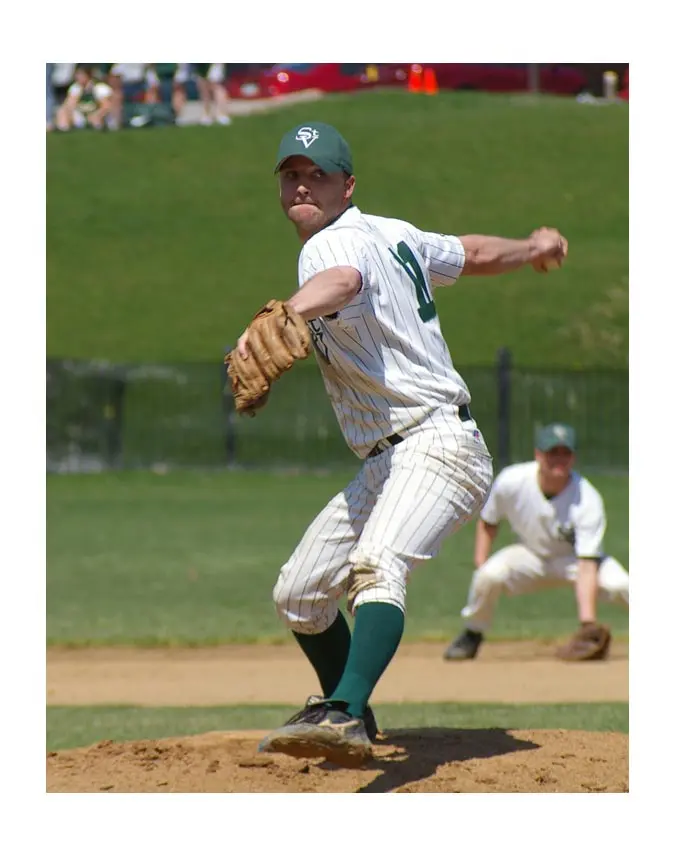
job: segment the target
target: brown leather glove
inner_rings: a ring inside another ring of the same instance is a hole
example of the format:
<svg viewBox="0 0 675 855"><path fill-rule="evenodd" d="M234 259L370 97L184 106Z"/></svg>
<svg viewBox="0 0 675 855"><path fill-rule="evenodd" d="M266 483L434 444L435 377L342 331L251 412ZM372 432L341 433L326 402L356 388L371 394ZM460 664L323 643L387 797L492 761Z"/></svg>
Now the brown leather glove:
<svg viewBox="0 0 675 855"><path fill-rule="evenodd" d="M249 326L248 350L250 355L244 360L235 347L225 358L236 410L240 414L253 415L266 404L271 385L299 359L304 359L309 355L311 338L307 324L303 318L286 303L272 299L255 315Z"/></svg>
<svg viewBox="0 0 675 855"><path fill-rule="evenodd" d="M604 659L608 656L611 640L611 635L609 627L595 623L583 623L569 641L556 651L556 656L562 660L571 661L587 661Z"/></svg>

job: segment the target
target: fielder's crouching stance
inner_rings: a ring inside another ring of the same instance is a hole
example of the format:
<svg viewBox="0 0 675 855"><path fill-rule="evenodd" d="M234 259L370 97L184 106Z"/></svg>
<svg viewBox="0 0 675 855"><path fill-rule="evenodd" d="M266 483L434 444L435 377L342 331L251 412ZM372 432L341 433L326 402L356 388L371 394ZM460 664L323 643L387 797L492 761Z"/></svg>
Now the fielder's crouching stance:
<svg viewBox="0 0 675 855"><path fill-rule="evenodd" d="M323 696L311 696L303 709L262 741L259 749L356 765L370 758L377 729L368 700L395 653L403 633L407 578L416 565L438 553L441 542L480 511L492 483L492 460L469 409L470 391L454 367L441 331L431 287L452 285L460 275L502 274L530 264L539 272L560 264L567 253L567 242L555 229L541 228L522 241L477 235L459 237L424 232L407 222L364 214L351 202L355 184L350 148L340 134L328 124L312 123L294 128L282 138L277 159L281 204L303 243L298 265L299 290L285 302L271 300L256 316L226 359L237 412L252 414L266 402L272 383L297 360L308 356L310 336L333 408L348 446L365 462L356 477L315 519L281 572L274 590L275 605L316 672ZM343 594L355 619L353 637L338 604Z"/></svg>
<svg viewBox="0 0 675 855"><path fill-rule="evenodd" d="M557 656L565 660L578 661L603 659L608 655L611 639L609 627L597 623L596 605L599 598L629 607L629 574L616 559L605 554L603 547L606 519L602 498L588 480L573 470L577 435L572 427L562 424L552 424L540 429L536 441L535 460L506 467L498 475L477 524L475 547L475 567L467 604L461 613L466 627L443 654L450 661L474 658L492 622L496 606L502 593L516 595L563 586L575 586L579 629L567 644L558 649ZM507 520L520 542L489 555L502 519Z"/></svg>

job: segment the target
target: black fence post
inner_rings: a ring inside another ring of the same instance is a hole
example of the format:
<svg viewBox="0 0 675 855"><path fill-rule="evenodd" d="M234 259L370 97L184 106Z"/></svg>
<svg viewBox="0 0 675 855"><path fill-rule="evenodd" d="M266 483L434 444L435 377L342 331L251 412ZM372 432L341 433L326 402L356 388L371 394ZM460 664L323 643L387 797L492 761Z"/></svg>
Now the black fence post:
<svg viewBox="0 0 675 855"><path fill-rule="evenodd" d="M511 436L510 437L511 383L512 356L509 349L505 347L497 351L496 369L497 377L497 417L498 421L497 462L499 470L510 464L510 458Z"/></svg>
<svg viewBox="0 0 675 855"><path fill-rule="evenodd" d="M221 367L221 379L224 417L224 431L225 461L227 466L233 465L236 461L236 412L234 406L234 400L231 393L227 371L227 366L223 360ZM229 352L230 348L225 348L224 355Z"/></svg>
<svg viewBox="0 0 675 855"><path fill-rule="evenodd" d="M107 393L103 411L106 456L109 468L122 469L123 459L123 430L124 406L127 387L126 377L111 377L107 384Z"/></svg>

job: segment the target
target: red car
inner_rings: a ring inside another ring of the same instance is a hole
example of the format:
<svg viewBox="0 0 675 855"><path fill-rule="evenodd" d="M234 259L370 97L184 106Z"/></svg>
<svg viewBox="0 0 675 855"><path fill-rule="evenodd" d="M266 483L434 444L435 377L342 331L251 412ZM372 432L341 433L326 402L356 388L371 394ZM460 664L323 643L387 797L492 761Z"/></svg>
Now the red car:
<svg viewBox="0 0 675 855"><path fill-rule="evenodd" d="M622 83L622 87L618 93L618 97L624 100L629 101L629 71L627 68L624 73Z"/></svg>
<svg viewBox="0 0 675 855"><path fill-rule="evenodd" d="M231 98L267 98L315 88L325 92L344 92L381 86L392 85L404 86L407 79L407 66L403 64L383 66L375 64L322 63L318 64L277 64L255 75L234 75L225 83Z"/></svg>
<svg viewBox="0 0 675 855"><path fill-rule="evenodd" d="M530 66L526 64L438 64L432 63L421 66L434 68L439 89L474 90L493 92L511 92L528 91L530 87ZM577 95L588 87L588 80L582 72L570 66L549 64L538 64L538 83L539 91L550 94Z"/></svg>
<svg viewBox="0 0 675 855"><path fill-rule="evenodd" d="M345 92L381 86L406 87L412 64L401 63L377 64L320 63L316 64L277 64L257 74L234 75L226 83L231 98L266 98L308 89L318 89L324 92ZM495 92L512 92L527 91L530 87L529 68L528 64L443 64L431 63L421 65L435 70L438 86L442 89L476 90ZM539 91L553 94L576 95L588 87L588 80L581 71L568 65L538 64Z"/></svg>

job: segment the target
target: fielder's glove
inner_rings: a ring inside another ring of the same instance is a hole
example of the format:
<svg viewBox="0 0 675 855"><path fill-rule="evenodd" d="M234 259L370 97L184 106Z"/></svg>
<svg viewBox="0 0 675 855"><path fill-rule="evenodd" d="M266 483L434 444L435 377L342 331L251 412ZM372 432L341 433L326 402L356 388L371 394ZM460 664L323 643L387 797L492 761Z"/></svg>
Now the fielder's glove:
<svg viewBox="0 0 675 855"><path fill-rule="evenodd" d="M585 661L605 659L608 654L611 641L611 633L607 626L594 623L583 623L569 641L555 652L557 657L567 661Z"/></svg>
<svg viewBox="0 0 675 855"><path fill-rule="evenodd" d="M237 414L253 415L266 404L271 384L292 367L296 360L304 359L309 355L311 339L307 322L291 307L282 301L271 300L256 314L248 327L248 359L243 359L236 348L227 354L225 360Z"/></svg>

